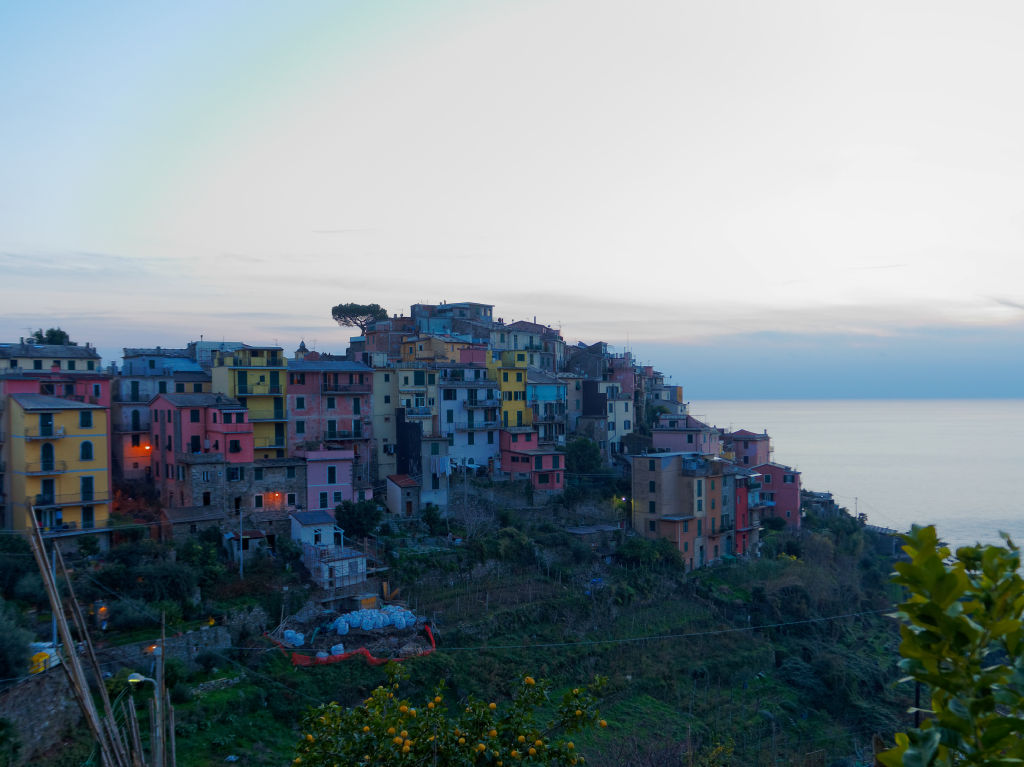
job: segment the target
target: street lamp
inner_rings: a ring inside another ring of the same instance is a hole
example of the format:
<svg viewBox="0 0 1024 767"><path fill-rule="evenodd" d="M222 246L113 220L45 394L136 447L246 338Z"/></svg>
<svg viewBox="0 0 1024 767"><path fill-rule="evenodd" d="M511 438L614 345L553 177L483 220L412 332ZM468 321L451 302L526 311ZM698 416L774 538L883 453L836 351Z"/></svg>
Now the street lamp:
<svg viewBox="0 0 1024 767"><path fill-rule="evenodd" d="M152 750L154 758L154 767L163 767L164 763L165 748L163 743L164 731L163 710L160 685L156 679L144 676L136 671L128 676L127 680L133 688L143 682L151 682L154 687L152 736L153 734Z"/></svg>

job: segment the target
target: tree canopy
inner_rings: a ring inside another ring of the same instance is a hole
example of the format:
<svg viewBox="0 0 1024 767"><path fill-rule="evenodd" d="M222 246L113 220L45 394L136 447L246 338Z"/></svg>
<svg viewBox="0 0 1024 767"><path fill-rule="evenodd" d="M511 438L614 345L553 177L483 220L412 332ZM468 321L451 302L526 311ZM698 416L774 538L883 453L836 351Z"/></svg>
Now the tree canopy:
<svg viewBox="0 0 1024 767"><path fill-rule="evenodd" d="M900 605L902 671L930 693L930 705L921 710L927 717L920 727L896 735L896 747L879 756L887 767L945 767L949 765L1018 765L1024 757L1024 582L1020 574L1020 552L1007 536L1005 546L960 547L951 559L950 550L939 542L934 527L915 527L903 537L910 561L897 563L894 581L906 589L909 597Z"/></svg>
<svg viewBox="0 0 1024 767"><path fill-rule="evenodd" d="M35 344L44 345L78 345L71 341L68 333L57 326L57 328L50 328L45 331L38 329L27 339Z"/></svg>
<svg viewBox="0 0 1024 767"><path fill-rule="evenodd" d="M335 516L339 525L349 538L361 538L371 535L375 530L380 522L382 513L376 501L371 499L357 502L349 501L342 502L335 510Z"/></svg>
<svg viewBox="0 0 1024 767"><path fill-rule="evenodd" d="M387 310L375 303L369 304L345 303L337 305L332 308L332 317L340 326L358 327L364 335L369 326L375 322L386 319L388 315Z"/></svg>

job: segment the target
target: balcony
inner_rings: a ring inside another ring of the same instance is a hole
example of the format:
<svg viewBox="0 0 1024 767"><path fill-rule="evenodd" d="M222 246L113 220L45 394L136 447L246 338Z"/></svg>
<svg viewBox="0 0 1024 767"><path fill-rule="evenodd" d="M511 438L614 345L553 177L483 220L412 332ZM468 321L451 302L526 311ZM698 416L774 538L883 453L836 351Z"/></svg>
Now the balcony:
<svg viewBox="0 0 1024 767"><path fill-rule="evenodd" d="M60 461L53 460L49 461L29 463L25 465L25 475L38 476L53 475L63 473L67 470L67 465L65 461Z"/></svg>
<svg viewBox="0 0 1024 767"><path fill-rule="evenodd" d="M430 417L432 414L432 408L428 406L416 406L414 407L405 407L405 413L407 418L415 418Z"/></svg>
<svg viewBox="0 0 1024 767"><path fill-rule="evenodd" d="M499 421L495 419L496 420L480 421L476 421L469 423L459 424L457 428L468 430L486 430L499 428Z"/></svg>
<svg viewBox="0 0 1024 767"><path fill-rule="evenodd" d="M38 494L32 498L25 498L26 506L34 506L38 508L92 505L109 503L109 499L104 492L83 495L79 493L61 494L52 494L48 495Z"/></svg>
<svg viewBox="0 0 1024 767"><path fill-rule="evenodd" d="M360 439L366 439L367 437L361 432L356 432L352 430L333 430L324 433L324 439L329 440Z"/></svg>
<svg viewBox="0 0 1024 767"><path fill-rule="evenodd" d="M46 439L51 439L60 438L65 436L65 428L62 426L46 426L33 429L26 429L24 436L25 440Z"/></svg>
<svg viewBox="0 0 1024 767"><path fill-rule="evenodd" d="M261 438L254 440L254 449L286 449L286 439L283 435L279 437Z"/></svg>
<svg viewBox="0 0 1024 767"><path fill-rule="evenodd" d="M86 525L80 525L74 521L67 522L55 521L51 524L42 526L41 530L43 537L54 537L90 534L96 532L106 532L109 528L109 524L107 520L102 520L97 523Z"/></svg>
<svg viewBox="0 0 1024 767"><path fill-rule="evenodd" d="M361 383L344 384L324 383L321 386L321 394L339 394L362 393L369 394L372 390L372 383Z"/></svg>
<svg viewBox="0 0 1024 767"><path fill-rule="evenodd" d="M483 399L470 400L468 399L463 402L464 408L468 409L477 408L496 408L500 406L501 401L495 398Z"/></svg>
<svg viewBox="0 0 1024 767"><path fill-rule="evenodd" d="M273 385L265 383L256 383L254 384L239 384L236 388L235 396L281 395L284 388L280 385Z"/></svg>
<svg viewBox="0 0 1024 767"><path fill-rule="evenodd" d="M267 413L254 412L250 411L249 416L249 422L253 423L286 421L288 416L282 411L275 411L273 414Z"/></svg>

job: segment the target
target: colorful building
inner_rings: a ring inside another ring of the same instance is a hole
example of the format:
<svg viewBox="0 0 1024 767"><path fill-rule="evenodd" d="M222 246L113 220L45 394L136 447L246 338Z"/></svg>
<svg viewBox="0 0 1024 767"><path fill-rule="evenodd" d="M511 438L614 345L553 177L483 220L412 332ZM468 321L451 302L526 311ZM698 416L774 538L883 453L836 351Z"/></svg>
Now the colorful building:
<svg viewBox="0 0 1024 767"><path fill-rule="evenodd" d="M498 385L501 399L500 421L504 428L531 426L533 413L528 404L526 396L528 357L525 351L492 352L492 357L487 366L489 375Z"/></svg>
<svg viewBox="0 0 1024 767"><path fill-rule="evenodd" d="M801 480L801 473L788 466L773 462L769 462L752 468L761 474L761 500L765 516L785 519L787 528L798 531L801 527L801 500L800 496Z"/></svg>
<svg viewBox="0 0 1024 767"><path fill-rule="evenodd" d="M74 536L108 531L111 493L109 430L109 410L107 406L44 394L15 393L6 395L2 422L5 501L4 528L23 532L32 529L33 517L46 536Z"/></svg>
<svg viewBox="0 0 1024 767"><path fill-rule="evenodd" d="M212 355L212 391L237 399L249 412L248 420L253 424L254 450L258 458L284 458L288 447L287 433L288 417L286 405L287 384L286 379L287 361L283 356L281 347L256 347L247 345L238 349L227 351L214 351Z"/></svg>
<svg viewBox="0 0 1024 767"><path fill-rule="evenodd" d="M770 439L766 431L762 435L742 429L737 431L725 434L723 451L731 454L734 461L739 464L746 466L756 466L768 463L771 459L771 450Z"/></svg>
<svg viewBox="0 0 1024 767"><path fill-rule="evenodd" d="M514 427L501 431L500 439L501 455L501 471L512 480L527 479L534 490L561 492L565 485L565 454L550 447L544 448L539 445L536 432L530 427L517 428Z"/></svg>
<svg viewBox="0 0 1024 767"><path fill-rule="evenodd" d="M694 452L709 456L718 456L721 451L721 438L719 430L700 421L692 416L669 413L660 415L652 429L652 441L654 450L666 450L674 452Z"/></svg>

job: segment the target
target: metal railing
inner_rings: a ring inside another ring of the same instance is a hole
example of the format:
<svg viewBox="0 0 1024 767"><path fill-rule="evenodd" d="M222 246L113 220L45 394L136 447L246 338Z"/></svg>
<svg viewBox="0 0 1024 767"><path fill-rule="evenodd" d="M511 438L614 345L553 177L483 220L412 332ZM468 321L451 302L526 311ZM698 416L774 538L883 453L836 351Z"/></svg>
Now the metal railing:
<svg viewBox="0 0 1024 767"><path fill-rule="evenodd" d="M359 383L343 384L325 383L321 385L321 394L328 394L363 393L370 393L372 390L372 384L368 383Z"/></svg>
<svg viewBox="0 0 1024 767"><path fill-rule="evenodd" d="M101 493L84 494L78 493L56 494L38 494L25 500L26 506L44 507L73 506L104 504L110 503L105 491Z"/></svg>
<svg viewBox="0 0 1024 767"><path fill-rule="evenodd" d="M39 427L35 429L26 429L24 435L25 439L48 439L65 437L65 428L62 426L48 426L46 427Z"/></svg>
<svg viewBox="0 0 1024 767"><path fill-rule="evenodd" d="M67 469L67 465L66 461L49 460L49 461L34 462L25 464L25 474L56 474L65 472Z"/></svg>

